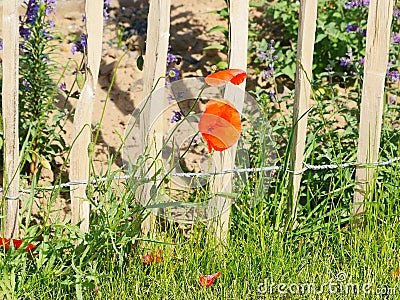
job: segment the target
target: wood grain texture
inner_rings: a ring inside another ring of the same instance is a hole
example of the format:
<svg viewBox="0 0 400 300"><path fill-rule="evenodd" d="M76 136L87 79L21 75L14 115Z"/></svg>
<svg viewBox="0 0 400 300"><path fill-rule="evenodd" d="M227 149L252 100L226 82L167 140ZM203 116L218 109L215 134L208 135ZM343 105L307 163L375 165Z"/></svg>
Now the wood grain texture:
<svg viewBox="0 0 400 300"><path fill-rule="evenodd" d="M70 170L69 179L72 181L85 180L89 180L90 175L89 168L89 162L88 147L91 140L91 128L93 108L93 104L95 97L102 51L103 17L103 0L86 0L85 5L87 40L86 69L86 76L84 85L76 107L74 118L74 135L77 139L71 150L70 159ZM89 222L90 204L87 198L86 192L87 184L71 187L72 224L76 224L82 220L80 227L85 232L89 232Z"/></svg>
<svg viewBox="0 0 400 300"><path fill-rule="evenodd" d="M376 162L378 158L380 143L384 97L384 87L388 58L393 8L394 0L379 1L381 0L370 0L367 26L366 51L364 66L364 76L360 112L359 138L357 156L357 162L362 163L367 163ZM363 167L356 168L356 185L354 194L353 215L361 214L365 211L365 207L363 203L367 195L373 192L375 177L374 169Z"/></svg>
<svg viewBox="0 0 400 300"><path fill-rule="evenodd" d="M19 210L19 160L18 105L19 40L18 1L14 0L8 0L3 3L3 21L2 25L3 39L3 57L2 65L3 69L2 98L2 110L4 137L4 165L3 186L6 194L5 207L6 216L4 230L4 236L10 238L18 236Z"/></svg>
<svg viewBox="0 0 400 300"><path fill-rule="evenodd" d="M141 153L147 152L154 160L159 150L160 152L163 142L164 123L160 120L152 128L153 123L158 117L161 112L168 106L168 102L164 96L162 89L165 85L166 65L169 41L170 15L171 0L150 0L146 46L146 52L144 66L144 75L143 94L146 100L146 104L140 116L140 125L142 146ZM142 232L146 235L153 230L154 224L154 215L150 215L142 222ZM149 197L145 200L150 202L150 185L144 185L141 194L145 197ZM157 168L162 167L160 164L155 164L147 173L148 176L152 176ZM153 97L152 90L157 90L157 97ZM152 160L149 160L147 166L148 168Z"/></svg>
<svg viewBox="0 0 400 300"><path fill-rule="evenodd" d="M302 169L304 156L307 128L308 117L306 113L310 106L310 98L311 86L310 81L312 77L312 67L316 27L318 0L301 0L300 5L298 39L297 60L295 84L295 99L293 111L293 124L298 124L294 128L290 160L290 169L296 171ZM291 194L291 199L288 200L288 213L293 218L296 211L297 200L299 192L301 179L301 174L298 175L290 174Z"/></svg>

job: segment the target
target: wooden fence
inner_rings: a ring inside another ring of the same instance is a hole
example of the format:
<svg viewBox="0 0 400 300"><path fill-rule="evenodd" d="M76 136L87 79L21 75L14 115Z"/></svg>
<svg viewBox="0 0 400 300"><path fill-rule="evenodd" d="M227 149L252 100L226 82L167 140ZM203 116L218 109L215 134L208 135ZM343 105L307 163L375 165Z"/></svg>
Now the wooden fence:
<svg viewBox="0 0 400 300"><path fill-rule="evenodd" d="M357 162L362 163L371 163L377 161L381 130L384 95L384 83L388 56L393 5L393 0L370 0L367 28L367 39L361 107L360 131ZM3 87L2 110L4 134L4 168L3 197L5 205L5 220L3 227L5 236L9 238L18 235L19 197L18 96L18 0L8 0L3 2ZM91 158L88 149L91 139L92 112L100 64L103 26L102 18L103 0L86 0L85 10L88 41L87 49L86 80L76 110L74 121L75 136L79 136L71 151L70 170L70 181L85 180L89 179L89 162ZM293 120L295 127L291 156L291 169L298 172L303 165L305 142L307 130L307 112L310 107L310 84L308 79L312 77L312 61L314 49L314 40L317 17L318 0L300 0L300 10L295 97ZM159 77L164 76L169 36L169 18L170 0L150 0L144 79L144 96L148 95ZM246 69L247 57L248 0L230 1L230 40L229 67ZM363 203L366 197L373 189L374 169L359 166L356 171L356 188L354 192L354 215L364 212ZM86 185L71 189L72 211L72 220L74 224L82 221L81 230L89 231L89 219L90 205L85 193ZM230 209L225 209L226 199L216 199L215 209L220 212L220 217L211 222L218 239L224 240L227 234ZM288 203L288 213L294 217L296 213L296 206L301 180L301 174L291 176L291 199ZM159 113L162 107L150 99L150 104L141 117L141 129L144 142L151 116ZM220 154L221 167L229 169L233 166L234 160L226 159L226 155L235 153L235 146L231 150ZM237 99L231 99L229 88L224 95L240 109L244 99L236 95ZM218 180L230 181L230 176L217 178L212 189L218 189ZM147 222L143 230L148 231L151 222ZM155 139L160 139L156 130L153 134ZM164 85L162 79L159 84Z"/></svg>

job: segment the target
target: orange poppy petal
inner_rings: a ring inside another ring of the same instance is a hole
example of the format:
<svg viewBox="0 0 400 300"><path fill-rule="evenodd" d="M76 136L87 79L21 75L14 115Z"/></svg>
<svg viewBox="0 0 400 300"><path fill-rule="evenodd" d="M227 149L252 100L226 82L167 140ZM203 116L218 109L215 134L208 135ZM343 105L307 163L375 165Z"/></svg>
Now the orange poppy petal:
<svg viewBox="0 0 400 300"><path fill-rule="evenodd" d="M246 79L247 75L245 71L238 69L231 69L233 75L234 75L230 82L235 85L239 85L240 84Z"/></svg>
<svg viewBox="0 0 400 300"><path fill-rule="evenodd" d="M148 254L146 254L142 259L142 263L149 265L153 263L154 259L154 254L152 253Z"/></svg>
<svg viewBox="0 0 400 300"><path fill-rule="evenodd" d="M217 72L216 72L209 75L205 78L206 83L211 86L222 86L230 82L236 85L240 84L245 80L246 76L246 72L240 69L229 69Z"/></svg>
<svg viewBox="0 0 400 300"><path fill-rule="evenodd" d="M217 278L222 274L219 272L217 272L217 273L209 275L205 275L200 277L200 282L201 286L207 288L213 284L216 279Z"/></svg>
<svg viewBox="0 0 400 300"><path fill-rule="evenodd" d="M151 265L153 262L160 263L162 262L162 251L163 250L159 249L156 254L155 259L154 256L154 252L148 253L142 258L142 263L146 264L147 265Z"/></svg>
<svg viewBox="0 0 400 300"><path fill-rule="evenodd" d="M233 146L240 137L241 131L241 125L240 114L233 106L233 105L226 100L222 99L210 99L206 105L206 109L200 119L198 126L200 132L208 145L209 154L213 149L217 151L223 151Z"/></svg>

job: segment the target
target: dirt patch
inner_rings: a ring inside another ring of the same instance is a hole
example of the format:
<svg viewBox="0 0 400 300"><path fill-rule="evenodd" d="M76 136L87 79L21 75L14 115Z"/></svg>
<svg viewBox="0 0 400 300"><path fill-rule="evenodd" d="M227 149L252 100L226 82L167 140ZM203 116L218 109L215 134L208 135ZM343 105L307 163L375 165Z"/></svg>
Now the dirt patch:
<svg viewBox="0 0 400 300"><path fill-rule="evenodd" d="M226 26L226 22L217 15L208 12L213 10L222 9L225 5L224 1L187 1L179 0L173 2L171 8L171 21L170 38L171 52L180 58L180 62L176 67L182 71L182 76L203 76L209 73L212 65L221 60L226 60L226 56L216 51L204 51L203 48L211 44L224 42L223 34L207 34L208 30L215 26L220 25ZM111 1L110 16L108 21L104 23L103 50L98 87L95 99L93 119L94 126L100 119L111 80L118 61L124 54L127 44L137 44L145 46L145 38L148 8L148 3L143 1ZM116 79L111 91L109 100L105 108L104 118L98 143L95 149L95 165L96 171L106 170L107 166L107 161L110 156L116 153L121 144L120 136L124 135L125 128L134 110L143 98L142 92L143 74L136 66L136 61L139 51L128 51L127 55L122 59L116 73ZM81 19L84 12L84 5L82 1L58 2L56 20L56 28L66 37L61 45L60 66L65 65L70 58L79 62L82 56L79 52L72 56L71 44L75 38L84 33L84 24ZM77 100L70 98L67 102L63 101L58 102L61 107L65 105L68 111L73 111ZM71 143L73 130L71 117L67 124L66 131L68 132L67 141ZM76 69L72 68L65 79L68 90L74 79L72 72ZM120 156L112 168L117 169L123 164Z"/></svg>

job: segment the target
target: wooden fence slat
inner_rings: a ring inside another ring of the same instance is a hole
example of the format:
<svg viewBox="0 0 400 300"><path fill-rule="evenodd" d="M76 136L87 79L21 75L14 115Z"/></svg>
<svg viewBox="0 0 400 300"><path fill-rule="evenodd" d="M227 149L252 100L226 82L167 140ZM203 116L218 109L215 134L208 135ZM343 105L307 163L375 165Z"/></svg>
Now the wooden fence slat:
<svg viewBox="0 0 400 300"><path fill-rule="evenodd" d="M230 41L229 68L235 68L245 70L247 69L248 26L248 20L249 0L243 0L241 1L230 1L230 30ZM224 244L227 239L231 207L231 199L223 196L214 196L209 205L209 212L213 218L210 223L216 238ZM246 82L243 82L239 87L228 84L225 89L224 98L230 101L236 107L239 112L242 112L244 102ZM232 169L235 164L236 149L237 145L234 146L222 152L213 152L216 159L216 169L223 170ZM211 183L210 190L213 193L231 193L232 187L233 174L216 175L214 182Z"/></svg>
<svg viewBox="0 0 400 300"><path fill-rule="evenodd" d="M6 204L5 211L6 215L4 233L5 237L10 238L18 236L19 210L19 140L18 125L19 121L18 112L18 96L19 52L19 37L18 0L8 0L3 2L3 22L2 26L3 36L3 61L2 65L3 69L2 98L2 110L4 137L4 162L3 185L6 197Z"/></svg>
<svg viewBox="0 0 400 300"><path fill-rule="evenodd" d="M154 86L156 89L165 86L165 79L163 78L166 74L166 67L169 39L170 17L170 12L171 0L150 0L149 8L148 23L144 69L143 98L148 97ZM140 125L142 145L143 146L142 153L146 151L151 157L155 157L157 151L161 150L163 140L162 137L164 130L162 121L157 123L157 127L151 128L152 132L150 132L151 123L155 120L161 111L169 105L165 98L158 90L156 98L150 97L140 116ZM142 222L142 232L146 234L151 231L155 221L151 215ZM144 186L141 195L150 196L149 186ZM161 165L157 165L146 174L151 177L154 173L154 168ZM156 87L155 86L158 79L160 79Z"/></svg>
<svg viewBox="0 0 400 300"><path fill-rule="evenodd" d="M392 17L394 0L370 0L367 26L366 51L364 69L364 76L360 112L359 141L357 155L357 162L362 163L367 163L376 162L378 159L381 132L384 97L384 87L388 58ZM373 191L374 179L375 172L372 168L360 167L356 169L356 185L354 193L353 206L353 215L361 214L365 211L365 207L363 203L367 194Z"/></svg>
<svg viewBox="0 0 400 300"><path fill-rule="evenodd" d="M74 118L74 136L80 135L71 149L70 162L70 173L69 177L71 181L88 180L90 175L89 168L89 162L88 147L91 140L91 126L94 100L97 84L102 51L103 17L103 0L85 0L85 6L87 39L86 78L81 94L77 103ZM85 232L89 232L89 224L90 202L87 201L86 190L87 184L71 187L72 224L76 224L80 221L82 221L80 228Z"/></svg>
<svg viewBox="0 0 400 300"><path fill-rule="evenodd" d="M305 114L310 107L310 98L311 86L309 81L312 77L312 67L316 26L318 0L301 0L300 6L297 54L297 61L295 85L295 99L293 111L293 124L298 124L294 128L290 160L291 170L299 170L303 167L303 163L305 147L308 116ZM290 178L291 192L291 196L288 202L288 212L289 216L295 216L297 200L300 187L301 174L295 175L291 173Z"/></svg>

